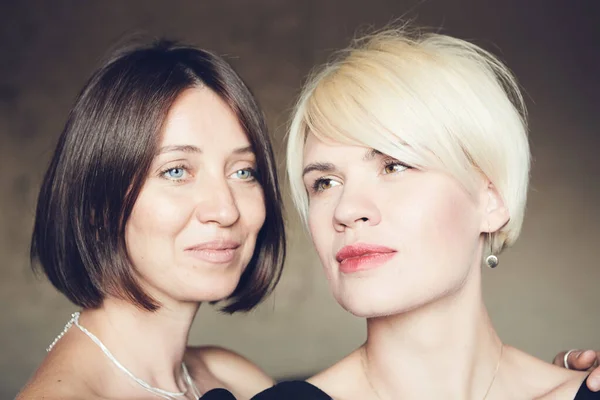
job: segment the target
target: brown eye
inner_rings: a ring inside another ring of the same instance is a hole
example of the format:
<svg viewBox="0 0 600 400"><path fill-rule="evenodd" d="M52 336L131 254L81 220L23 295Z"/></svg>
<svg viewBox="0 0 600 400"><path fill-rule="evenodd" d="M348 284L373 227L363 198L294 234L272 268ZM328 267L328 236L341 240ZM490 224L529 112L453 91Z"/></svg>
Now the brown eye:
<svg viewBox="0 0 600 400"><path fill-rule="evenodd" d="M329 189L338 185L339 183L332 179L326 178L321 178L316 181L313 185L313 190L316 192L321 192Z"/></svg>
<svg viewBox="0 0 600 400"><path fill-rule="evenodd" d="M319 184L319 189L322 190L328 189L333 186L330 179L325 179L327 180L322 180Z"/></svg>
<svg viewBox="0 0 600 400"><path fill-rule="evenodd" d="M391 162L393 163L388 163L384 168L384 174L391 174L401 172L407 169L408 168L404 165L397 162Z"/></svg>

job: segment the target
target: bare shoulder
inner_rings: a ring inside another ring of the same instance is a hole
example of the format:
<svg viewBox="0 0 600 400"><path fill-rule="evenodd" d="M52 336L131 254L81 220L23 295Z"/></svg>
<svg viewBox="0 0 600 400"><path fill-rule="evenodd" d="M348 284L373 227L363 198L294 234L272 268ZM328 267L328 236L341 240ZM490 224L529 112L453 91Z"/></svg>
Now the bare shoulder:
<svg viewBox="0 0 600 400"><path fill-rule="evenodd" d="M511 346L505 346L504 361L506 361L506 371L510 374L511 392L514 396L520 395L529 398L539 400L555 400L559 399L572 400L575 396L579 388L587 375L587 372L583 372L570 370L548 363Z"/></svg>
<svg viewBox="0 0 600 400"><path fill-rule="evenodd" d="M232 377L243 379L253 379L264 382L270 386L274 381L259 367L248 359L237 353L221 347L213 346L201 346L199 347L188 347L186 351L186 362L198 365L197 363L206 368L218 378L229 379Z"/></svg>
<svg viewBox="0 0 600 400"><path fill-rule="evenodd" d="M185 356L185 361L189 368L191 374L195 380L209 387L223 387L229 390L240 399L249 398L257 393L270 387L274 384L273 379L266 374L262 369L243 356L230 350L215 346L200 346L198 347L188 347Z"/></svg>
<svg viewBox="0 0 600 400"><path fill-rule="evenodd" d="M75 395L64 394L59 391L54 392L50 391L46 388L26 387L18 394L15 400L77 400L83 400L88 397Z"/></svg>
<svg viewBox="0 0 600 400"><path fill-rule="evenodd" d="M75 400L92 399L97 398L90 390L84 387L79 382L70 382L69 379L62 379L60 375L54 375L36 376L17 394L16 400L35 400L39 399L48 400Z"/></svg>
<svg viewBox="0 0 600 400"><path fill-rule="evenodd" d="M569 373L565 377L565 379L561 381L549 391L543 395L539 397L540 400L561 399L573 399L577 393L582 384L587 377L587 372L571 371L566 371Z"/></svg>
<svg viewBox="0 0 600 400"><path fill-rule="evenodd" d="M61 399L69 400L90 399L96 399L100 397L85 383L85 379L81 376L81 368L78 368L77 364L70 362L71 358L65 356L59 352L53 351L53 353L46 357L30 379L15 398L19 400L32 399L42 399L46 400Z"/></svg>
<svg viewBox="0 0 600 400"><path fill-rule="evenodd" d="M362 373L362 367L359 350L357 350L352 353L332 366L310 378L307 381L320 389L333 398L342 400L346 399L363 398L367 398L369 394L361 395L364 391L364 376Z"/></svg>

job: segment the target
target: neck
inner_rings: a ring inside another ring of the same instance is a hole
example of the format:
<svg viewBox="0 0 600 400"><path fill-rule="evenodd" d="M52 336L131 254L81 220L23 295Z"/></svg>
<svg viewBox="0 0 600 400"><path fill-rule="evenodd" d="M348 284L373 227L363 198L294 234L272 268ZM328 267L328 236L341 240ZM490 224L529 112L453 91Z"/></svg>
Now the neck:
<svg viewBox="0 0 600 400"><path fill-rule="evenodd" d="M178 391L182 389L181 366L186 348L190 329L199 305L190 303L173 305L169 307L163 306L158 311L152 312L142 310L124 301L108 297L100 308L91 310L84 310L81 315L80 324L100 339L116 359L134 375L151 385L168 391ZM123 380L130 380L123 374L118 374L123 376ZM107 364L111 362L106 358Z"/></svg>
<svg viewBox="0 0 600 400"><path fill-rule="evenodd" d="M363 349L365 375L381 399L405 398L483 399L495 375L502 347L501 342L494 330L482 300L480 269L475 267L463 286L458 291L412 311L395 315L368 319L367 324L368 339Z"/></svg>

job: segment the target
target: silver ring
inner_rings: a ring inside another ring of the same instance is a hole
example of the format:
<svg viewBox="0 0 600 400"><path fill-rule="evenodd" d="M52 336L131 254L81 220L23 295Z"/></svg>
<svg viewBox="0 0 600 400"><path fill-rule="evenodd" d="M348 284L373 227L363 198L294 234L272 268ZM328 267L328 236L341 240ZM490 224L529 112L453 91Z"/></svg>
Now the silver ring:
<svg viewBox="0 0 600 400"><path fill-rule="evenodd" d="M567 351L564 356L563 360L564 366L566 369L570 369L568 361L568 357L572 352L577 351L576 349L572 349L568 351Z"/></svg>

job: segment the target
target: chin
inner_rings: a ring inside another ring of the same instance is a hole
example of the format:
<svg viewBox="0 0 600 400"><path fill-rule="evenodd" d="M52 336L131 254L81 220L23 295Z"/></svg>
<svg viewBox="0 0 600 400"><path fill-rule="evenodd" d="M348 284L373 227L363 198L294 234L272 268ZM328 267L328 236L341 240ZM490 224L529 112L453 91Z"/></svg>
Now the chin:
<svg viewBox="0 0 600 400"><path fill-rule="evenodd" d="M357 302L347 301L338 301L343 308L350 313L355 316L361 318L372 318L383 317L398 314L402 312L402 308L392 307L388 304L374 304L371 302L360 302L358 305Z"/></svg>
<svg viewBox="0 0 600 400"><path fill-rule="evenodd" d="M197 293L200 301L209 302L220 301L226 299L230 297L237 287L239 281L234 282L217 284L211 288Z"/></svg>
<svg viewBox="0 0 600 400"><path fill-rule="evenodd" d="M352 291L347 290L335 294L335 298L344 309L356 317L365 318L374 318L400 314L408 312L427 304L428 299L424 297L422 293L412 293L408 290L403 292L402 290L396 287L387 289L379 287L379 291L364 287L365 291L355 287Z"/></svg>
<svg viewBox="0 0 600 400"><path fill-rule="evenodd" d="M225 277L217 279L212 277L209 279L198 279L194 285L190 285L189 282L182 287L175 293L175 298L181 301L192 302L211 302L220 301L230 297L237 287L240 278L230 277Z"/></svg>

